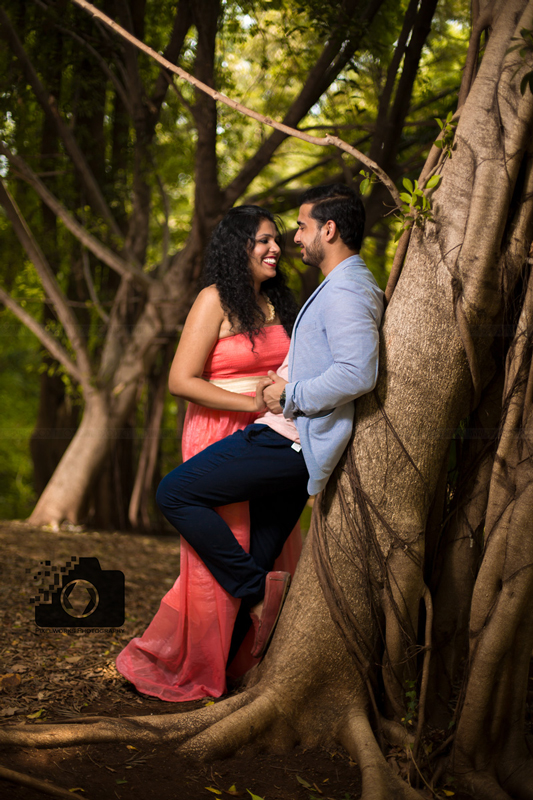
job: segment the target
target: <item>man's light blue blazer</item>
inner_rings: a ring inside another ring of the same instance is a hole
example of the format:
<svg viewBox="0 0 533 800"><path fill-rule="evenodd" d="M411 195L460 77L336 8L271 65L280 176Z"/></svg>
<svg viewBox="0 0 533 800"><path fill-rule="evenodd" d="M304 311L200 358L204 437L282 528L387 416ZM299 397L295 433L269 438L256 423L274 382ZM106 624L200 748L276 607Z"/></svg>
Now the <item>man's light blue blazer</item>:
<svg viewBox="0 0 533 800"><path fill-rule="evenodd" d="M285 417L294 419L298 429L304 457L309 473L308 492L313 495L322 490L345 449L351 435L354 421L354 399L373 389L377 381L378 365L379 329L383 312L383 293L361 258L356 254L339 263L318 287L301 309L294 326L289 353L289 382L286 386Z"/></svg>

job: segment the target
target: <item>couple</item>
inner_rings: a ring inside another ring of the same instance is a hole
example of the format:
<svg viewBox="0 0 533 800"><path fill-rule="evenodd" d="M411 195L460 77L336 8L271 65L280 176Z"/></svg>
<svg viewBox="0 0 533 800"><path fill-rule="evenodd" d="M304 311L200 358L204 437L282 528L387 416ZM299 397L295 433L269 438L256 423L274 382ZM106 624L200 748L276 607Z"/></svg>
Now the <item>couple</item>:
<svg viewBox="0 0 533 800"><path fill-rule="evenodd" d="M183 442L184 463L162 480L157 496L159 507L182 535L180 576L143 636L132 641L117 658L117 667L141 692L174 702L222 695L226 690L226 672L236 678L256 663L268 645L299 551L298 530L292 532L308 497L324 488L352 433L355 398L373 388L377 378L379 328L384 296L358 254L364 229L364 209L356 192L342 184L313 188L303 195L295 242L300 245L303 263L319 267L325 278L294 320L295 308L278 267L280 253L279 234L270 213L252 206L233 208L216 229L208 253L204 288L190 312L170 373L169 390L190 400ZM236 263L242 263L241 278L236 280Z"/></svg>

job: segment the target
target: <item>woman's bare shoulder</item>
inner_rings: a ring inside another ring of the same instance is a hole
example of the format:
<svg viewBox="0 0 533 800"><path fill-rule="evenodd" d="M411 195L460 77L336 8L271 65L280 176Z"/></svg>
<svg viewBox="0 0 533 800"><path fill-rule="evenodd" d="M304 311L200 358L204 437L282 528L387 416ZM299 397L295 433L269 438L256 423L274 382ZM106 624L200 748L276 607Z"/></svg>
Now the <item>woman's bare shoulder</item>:
<svg viewBox="0 0 533 800"><path fill-rule="evenodd" d="M204 304L207 304L213 306L217 305L221 307L221 303L220 296L215 284L213 284L202 289L197 296L197 300Z"/></svg>
<svg viewBox="0 0 533 800"><path fill-rule="evenodd" d="M208 315L213 315L221 320L224 316L224 312L222 306L219 294L216 286L212 285L204 288L199 293L192 307L191 311L195 316L199 315L203 316Z"/></svg>

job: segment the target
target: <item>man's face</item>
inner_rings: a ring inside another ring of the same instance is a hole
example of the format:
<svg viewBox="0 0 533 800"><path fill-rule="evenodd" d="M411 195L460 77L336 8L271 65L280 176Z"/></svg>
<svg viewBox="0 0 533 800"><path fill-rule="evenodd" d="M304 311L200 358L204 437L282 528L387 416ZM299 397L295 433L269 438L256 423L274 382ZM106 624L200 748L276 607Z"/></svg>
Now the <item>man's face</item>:
<svg viewBox="0 0 533 800"><path fill-rule="evenodd" d="M319 268L323 261L325 256L322 235L323 229L319 227L318 222L310 216L312 204L303 204L300 209L297 223L298 229L294 238L295 243L301 247L301 256L303 263L312 266Z"/></svg>

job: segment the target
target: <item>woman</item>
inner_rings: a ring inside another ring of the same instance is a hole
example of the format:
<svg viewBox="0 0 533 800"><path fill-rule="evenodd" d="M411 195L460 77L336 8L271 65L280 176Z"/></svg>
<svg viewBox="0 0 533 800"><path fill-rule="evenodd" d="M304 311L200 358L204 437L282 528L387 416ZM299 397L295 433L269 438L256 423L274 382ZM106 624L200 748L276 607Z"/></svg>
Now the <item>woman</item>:
<svg viewBox="0 0 533 800"><path fill-rule="evenodd" d="M272 214L256 206L241 206L231 210L216 228L207 253L204 285L188 316L170 372L169 385L171 393L189 400L182 440L183 459L187 460L204 448L254 421L263 407L262 396L255 397L255 388L261 377L278 368L287 353L290 335L298 308L278 266L280 255L280 236ZM132 640L117 658L117 668L142 692L170 701L194 700L206 696L219 696L226 692L226 668L239 602L222 589L192 549L181 538L180 575L174 586L163 599L159 611L142 637ZM218 509L240 544L248 550L249 538L248 503L239 503ZM294 572L301 545L299 530L294 530L274 568ZM244 642L232 664L231 674L236 677L254 665L249 637Z"/></svg>

